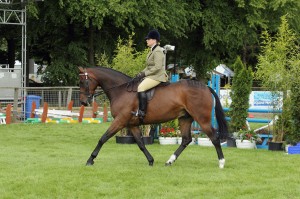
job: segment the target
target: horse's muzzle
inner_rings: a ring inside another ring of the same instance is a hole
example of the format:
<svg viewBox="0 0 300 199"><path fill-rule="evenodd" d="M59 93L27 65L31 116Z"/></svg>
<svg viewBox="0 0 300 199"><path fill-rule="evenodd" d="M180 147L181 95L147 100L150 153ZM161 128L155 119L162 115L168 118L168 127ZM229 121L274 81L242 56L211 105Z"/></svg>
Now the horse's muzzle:
<svg viewBox="0 0 300 199"><path fill-rule="evenodd" d="M88 106L88 103L86 102L81 101L81 105L86 106Z"/></svg>

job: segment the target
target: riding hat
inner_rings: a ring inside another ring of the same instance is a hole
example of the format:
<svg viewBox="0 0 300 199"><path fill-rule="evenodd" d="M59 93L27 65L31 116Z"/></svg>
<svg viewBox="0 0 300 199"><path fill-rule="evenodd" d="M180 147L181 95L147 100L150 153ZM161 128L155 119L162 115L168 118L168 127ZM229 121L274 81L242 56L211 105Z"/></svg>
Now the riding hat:
<svg viewBox="0 0 300 199"><path fill-rule="evenodd" d="M160 33L156 30L151 30L145 38L146 39L157 39L155 40L160 41Z"/></svg>

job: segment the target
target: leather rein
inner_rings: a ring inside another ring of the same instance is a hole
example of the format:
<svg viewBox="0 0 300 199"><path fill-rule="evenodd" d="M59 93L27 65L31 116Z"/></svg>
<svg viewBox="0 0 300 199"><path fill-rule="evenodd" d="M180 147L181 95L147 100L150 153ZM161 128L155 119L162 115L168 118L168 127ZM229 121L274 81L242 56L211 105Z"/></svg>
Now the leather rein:
<svg viewBox="0 0 300 199"><path fill-rule="evenodd" d="M84 80L85 80L84 84L85 88L85 92L80 92L80 94L84 94L85 95L89 98L92 98L100 95L104 93L102 91L92 94L90 93L89 86L89 80L92 81L97 82L97 80L89 76L85 69L85 72L81 74L78 75L80 76L84 76ZM116 86L114 86L108 89L104 90L104 92L109 92L114 89L122 86L126 84L127 84L126 89L129 92L135 92L138 90L134 89L135 82L141 81L139 79L135 78L134 78L129 81Z"/></svg>

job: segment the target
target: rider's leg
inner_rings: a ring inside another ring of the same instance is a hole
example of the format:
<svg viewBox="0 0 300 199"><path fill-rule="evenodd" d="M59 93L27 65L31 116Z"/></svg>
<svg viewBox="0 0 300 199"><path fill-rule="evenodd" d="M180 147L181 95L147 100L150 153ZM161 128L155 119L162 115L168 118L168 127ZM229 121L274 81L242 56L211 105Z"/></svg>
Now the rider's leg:
<svg viewBox="0 0 300 199"><path fill-rule="evenodd" d="M147 102L146 91L158 85L160 82L149 78L145 78L139 85L137 91L138 91L139 105L139 110L137 112L136 116L138 116L142 122L147 110Z"/></svg>
<svg viewBox="0 0 300 199"><path fill-rule="evenodd" d="M145 116L147 109L147 99L146 92L138 92L139 106L138 113L138 117L142 120Z"/></svg>

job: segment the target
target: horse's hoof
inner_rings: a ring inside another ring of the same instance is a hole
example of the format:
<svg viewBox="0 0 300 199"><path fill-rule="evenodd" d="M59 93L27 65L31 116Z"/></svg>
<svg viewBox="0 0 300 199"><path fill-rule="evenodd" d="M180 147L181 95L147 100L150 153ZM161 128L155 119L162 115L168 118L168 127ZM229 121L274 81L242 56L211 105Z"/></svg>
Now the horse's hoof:
<svg viewBox="0 0 300 199"><path fill-rule="evenodd" d="M153 166L154 162L149 162L149 166Z"/></svg>
<svg viewBox="0 0 300 199"><path fill-rule="evenodd" d="M95 161L89 162L89 160L86 164L86 166L93 166L94 162Z"/></svg>
<svg viewBox="0 0 300 199"><path fill-rule="evenodd" d="M171 166L173 164L171 162L167 162L166 161L165 166Z"/></svg>
<svg viewBox="0 0 300 199"><path fill-rule="evenodd" d="M219 168L222 169L224 168L225 164L225 159L223 158L224 159L220 159L219 162Z"/></svg>

